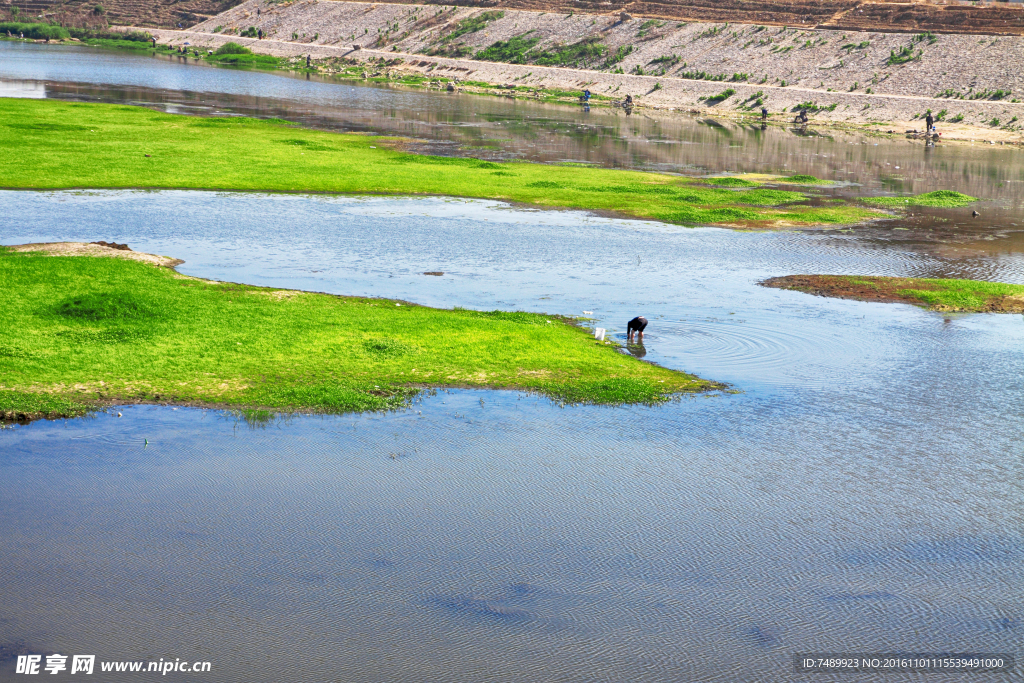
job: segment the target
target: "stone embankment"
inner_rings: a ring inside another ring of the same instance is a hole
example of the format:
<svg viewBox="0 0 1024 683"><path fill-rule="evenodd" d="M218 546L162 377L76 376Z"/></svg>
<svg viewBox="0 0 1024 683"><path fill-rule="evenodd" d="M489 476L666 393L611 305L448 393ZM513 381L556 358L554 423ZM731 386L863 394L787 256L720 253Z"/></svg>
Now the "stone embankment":
<svg viewBox="0 0 1024 683"><path fill-rule="evenodd" d="M982 2L963 0L949 0L897 2L878 0L692 0L456 0L430 0L422 4L516 10L567 14L571 12L609 13L625 11L634 16L679 21L724 22L841 29L845 30L907 32L926 31L996 35L1024 35L1024 7L1015 2ZM188 26L237 4L241 0L105 0L102 5L103 16L116 23L165 28ZM92 13L97 7L95 0L0 0L0 12L18 8L22 16L54 18ZM407 0L383 0L394 4L406 4Z"/></svg>
<svg viewBox="0 0 1024 683"><path fill-rule="evenodd" d="M897 129L922 128L925 110L943 114L939 130L946 135L992 140L1018 139L1024 112L1024 72L1014 66L1024 62L1024 37L939 34L876 33L738 24L689 23L636 19L621 15L563 14L450 7L301 0L284 4L250 0L184 32L158 31L160 41L174 45L187 42L212 48L231 40L268 55L298 58L308 55L323 63L361 63L378 72L384 59L390 72L420 73L447 80L517 86L516 93L587 89L614 102L629 93L640 106L724 114L759 112L762 105L777 119L792 118L795 107L806 106L816 122L880 123ZM264 40L242 38L241 32L262 30Z"/></svg>

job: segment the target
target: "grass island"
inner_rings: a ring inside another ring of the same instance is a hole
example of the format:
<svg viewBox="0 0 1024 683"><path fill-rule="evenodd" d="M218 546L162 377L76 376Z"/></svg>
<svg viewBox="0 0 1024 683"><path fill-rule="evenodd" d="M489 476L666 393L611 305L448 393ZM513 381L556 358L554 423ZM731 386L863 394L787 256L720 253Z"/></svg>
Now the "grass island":
<svg viewBox="0 0 1024 683"><path fill-rule="evenodd" d="M0 99L0 146L9 153L0 156L0 187L12 189L131 188L198 189L400 195L441 195L503 200L541 207L590 210L684 225L714 225L750 229L847 225L890 216L884 210L852 203L815 204L801 188L811 184L806 176L773 179L766 188L764 182L714 181L665 174L570 165L555 165L419 155L402 152L400 139L309 130L281 121L233 117L199 117L160 113L142 107L24 99Z"/></svg>
<svg viewBox="0 0 1024 683"><path fill-rule="evenodd" d="M791 275L767 279L760 284L769 287L799 291L820 296L878 302L907 303L945 312L975 312L1024 313L1024 285L1019 285L960 279L907 278L876 276L798 275Z"/></svg>
<svg viewBox="0 0 1024 683"><path fill-rule="evenodd" d="M437 309L394 300L348 297L209 281L182 275L171 268L179 261L94 244L62 243L0 248L0 418L14 420L77 415L106 404L150 402L257 410L335 413L400 408L422 388L463 387L527 390L572 403L657 403L679 394L716 389L721 385L632 358L613 343L600 342L572 319L536 313Z"/></svg>

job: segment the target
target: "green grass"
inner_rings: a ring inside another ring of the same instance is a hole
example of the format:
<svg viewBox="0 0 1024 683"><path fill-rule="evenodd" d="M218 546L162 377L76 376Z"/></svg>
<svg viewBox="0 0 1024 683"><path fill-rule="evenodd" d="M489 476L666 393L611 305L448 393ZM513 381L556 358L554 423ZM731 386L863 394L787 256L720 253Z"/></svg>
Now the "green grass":
<svg viewBox="0 0 1024 683"><path fill-rule="evenodd" d="M0 22L0 34L6 35L8 30L15 38L22 34L28 39L65 39L70 37L70 32L66 29L62 27L54 25L42 23L27 23L11 21Z"/></svg>
<svg viewBox="0 0 1024 683"><path fill-rule="evenodd" d="M531 52L526 55L530 63L545 66L579 66L581 62L584 65L601 58L607 53L607 47L601 44L598 37L590 37L568 46L554 46L550 49L537 52Z"/></svg>
<svg viewBox="0 0 1024 683"><path fill-rule="evenodd" d="M85 38L80 41L84 45L122 50L153 51L152 43L130 40L126 40L102 38ZM165 47L162 51L166 51Z"/></svg>
<svg viewBox="0 0 1024 683"><path fill-rule="evenodd" d="M505 15L503 11L485 11L478 15L461 20L452 32L441 38L441 42L449 42L458 38L464 35L480 31L486 27L487 23L501 18Z"/></svg>
<svg viewBox="0 0 1024 683"><path fill-rule="evenodd" d="M957 208L966 206L978 199L955 191L947 190L939 190L914 196L898 197L878 197L864 198L865 202L876 205L895 208L910 206L920 206L946 208Z"/></svg>
<svg viewBox="0 0 1024 683"><path fill-rule="evenodd" d="M271 121L237 118L203 118L166 114L131 106L58 102L54 100L0 99L0 177L0 187L33 189L68 188L190 188L261 191L447 195L513 201L539 206L598 210L686 225L723 224L757 227L854 223L884 216L880 212L856 205L817 207L801 204L806 197L802 192L759 189L741 190L707 187L700 180L653 173L596 168L578 168L526 163L496 163L472 159L424 156L388 149L388 138L307 130Z"/></svg>
<svg viewBox="0 0 1024 683"><path fill-rule="evenodd" d="M1024 299L1024 286L1011 284L984 282L960 279L940 279L908 278L909 282L907 286L898 290L901 295L916 299L934 309L965 312L990 310L995 300L1005 297L1019 297Z"/></svg>
<svg viewBox="0 0 1024 683"><path fill-rule="evenodd" d="M521 312L441 310L381 299L353 298L212 282L181 276L169 269L117 258L49 255L1 250L0 263L0 412L29 414L79 414L92 402L167 401L253 408L338 412L391 409L405 405L420 387L516 388L539 392L563 401L599 403L659 402L678 392L703 391L715 385L691 376L634 359L559 317Z"/></svg>
<svg viewBox="0 0 1024 683"><path fill-rule="evenodd" d="M752 180L735 177L728 176L724 177L714 177L706 178L705 181L709 184L726 187L756 187L764 184Z"/></svg>
<svg viewBox="0 0 1024 683"><path fill-rule="evenodd" d="M540 41L539 37L530 38L525 34L511 37L508 41L497 41L490 46L476 53L474 59L486 61L502 62L512 64L526 64L531 58L526 54Z"/></svg>
<svg viewBox="0 0 1024 683"><path fill-rule="evenodd" d="M793 275L770 279L760 284L771 287L800 291L826 296L866 301L910 303L941 311L962 312L1024 313L1024 285L1011 284L961 279L906 278L875 276Z"/></svg>

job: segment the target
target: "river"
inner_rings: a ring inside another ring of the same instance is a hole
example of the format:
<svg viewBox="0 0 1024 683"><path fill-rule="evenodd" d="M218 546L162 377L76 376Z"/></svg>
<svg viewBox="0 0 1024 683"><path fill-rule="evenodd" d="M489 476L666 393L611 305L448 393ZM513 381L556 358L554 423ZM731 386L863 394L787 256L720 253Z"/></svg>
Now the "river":
<svg viewBox="0 0 1024 683"><path fill-rule="evenodd" d="M802 272L971 277L1024 284L1024 261L1008 228L974 229L962 214L922 214L966 223L947 240L903 237L894 227L853 231L750 233L517 208L495 202L437 198L375 198L166 191L1 192L0 243L106 239L185 259L180 272L216 279L347 294L395 297L430 305L583 314L621 340L628 317L648 315L645 359L730 384L730 390L653 407L566 407L520 392L453 391L421 396L409 410L386 414L278 418L255 425L215 411L145 405L0 431L0 680L20 680L13 667L17 653L95 654L99 660L208 659L217 681L849 681L851 675L796 674L792 656L810 652L1019 652L1024 611L1024 448L1024 316L942 315L907 306L832 300L757 286L766 277ZM80 97L91 87L99 98L170 107L186 93L218 93L277 116L315 90L339 128L377 106L437 101L436 108L518 110L528 125L551 131L548 152L613 166L611 132L589 144L554 128L587 115L573 109L378 87L366 88L101 52L0 44L0 74L13 92L44 82L47 96ZM696 146L679 144L664 158L651 138L629 142L630 157L683 172L781 170L755 147L760 133L732 127L738 146L700 157ZM948 146L926 152L904 141L880 141L896 160L915 156L928 190L974 167L1008 181L1021 165L1011 150ZM844 143L778 131L770 145L801 173L834 165L815 156ZM1008 226L1021 216L1012 185L970 172L956 188L983 196ZM882 153L873 143L857 145L857 191L885 191L885 175L869 172L865 157ZM718 128L681 117L638 124L685 136L724 135ZM595 109L588 115L608 130L635 123ZM1018 674L988 674L977 680L1016 681ZM856 680L921 680L893 674ZM929 674L929 681L962 680L958 675ZM422 132L426 148L445 137ZM409 110L393 125L414 125ZM525 133L507 147L523 150Z"/></svg>

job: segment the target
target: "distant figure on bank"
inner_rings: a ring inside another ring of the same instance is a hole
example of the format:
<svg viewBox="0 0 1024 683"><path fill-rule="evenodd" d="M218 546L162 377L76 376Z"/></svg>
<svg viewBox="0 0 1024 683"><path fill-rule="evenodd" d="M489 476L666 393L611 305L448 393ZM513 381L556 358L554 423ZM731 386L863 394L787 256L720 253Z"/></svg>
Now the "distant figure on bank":
<svg viewBox="0 0 1024 683"><path fill-rule="evenodd" d="M588 101L591 97L591 93L589 89L585 89L583 93L583 97L584 101Z"/></svg>
<svg viewBox="0 0 1024 683"><path fill-rule="evenodd" d="M157 45L156 39L155 37L151 37L151 40L153 45L153 49L156 49Z"/></svg>
<svg viewBox="0 0 1024 683"><path fill-rule="evenodd" d="M262 40L263 36L263 33L261 28L259 29L258 30L258 39L261 40Z"/></svg>
<svg viewBox="0 0 1024 683"><path fill-rule="evenodd" d="M627 342L633 342L634 332L637 336L638 341L643 341L644 330L648 323L647 319L642 316L638 316L627 323Z"/></svg>
<svg viewBox="0 0 1024 683"><path fill-rule="evenodd" d="M625 98L625 103L623 104L628 107L633 105L633 99L631 95L627 94Z"/></svg>
<svg viewBox="0 0 1024 683"><path fill-rule="evenodd" d="M796 120L800 123L807 123L809 119L808 120L807 110L802 108Z"/></svg>
<svg viewBox="0 0 1024 683"><path fill-rule="evenodd" d="M767 121L768 117L768 112L767 108L763 107L761 109L761 120L763 121Z"/></svg>
<svg viewBox="0 0 1024 683"><path fill-rule="evenodd" d="M308 68L310 68L311 64L311 55L307 55L306 66Z"/></svg>
<svg viewBox="0 0 1024 683"><path fill-rule="evenodd" d="M930 111L926 114L926 133L931 133L932 129L934 125L934 118Z"/></svg>
<svg viewBox="0 0 1024 683"><path fill-rule="evenodd" d="M257 8L257 16L259 19L260 15L260 8Z"/></svg>

